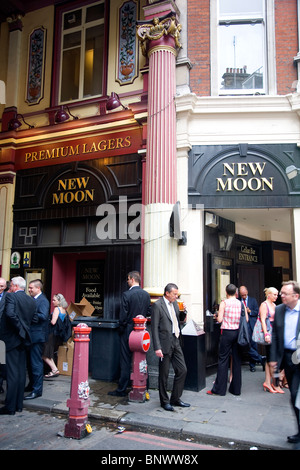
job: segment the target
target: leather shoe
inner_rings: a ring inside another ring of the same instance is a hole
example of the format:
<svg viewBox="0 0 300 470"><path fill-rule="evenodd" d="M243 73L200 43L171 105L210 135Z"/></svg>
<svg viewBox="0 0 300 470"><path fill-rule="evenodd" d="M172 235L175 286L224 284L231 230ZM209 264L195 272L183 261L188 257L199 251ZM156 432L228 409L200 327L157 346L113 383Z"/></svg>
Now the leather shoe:
<svg viewBox="0 0 300 470"><path fill-rule="evenodd" d="M39 394L37 393L33 392L31 393L23 398L25 399L23 400L27 400L34 399L41 396L43 394Z"/></svg>
<svg viewBox="0 0 300 470"><path fill-rule="evenodd" d="M167 411L174 411L174 409L172 405L168 403L163 405L162 404L162 408Z"/></svg>
<svg viewBox="0 0 300 470"><path fill-rule="evenodd" d="M171 405L175 406L184 407L190 407L190 404L184 402L180 400L175 401L177 402L171 402Z"/></svg>
<svg viewBox="0 0 300 470"><path fill-rule="evenodd" d="M0 410L0 415L15 415L15 412L13 411L9 411L6 407L2 407Z"/></svg>
<svg viewBox="0 0 300 470"><path fill-rule="evenodd" d="M300 441L300 432L297 434L292 436L288 436L287 439L288 442L291 443L299 443Z"/></svg>

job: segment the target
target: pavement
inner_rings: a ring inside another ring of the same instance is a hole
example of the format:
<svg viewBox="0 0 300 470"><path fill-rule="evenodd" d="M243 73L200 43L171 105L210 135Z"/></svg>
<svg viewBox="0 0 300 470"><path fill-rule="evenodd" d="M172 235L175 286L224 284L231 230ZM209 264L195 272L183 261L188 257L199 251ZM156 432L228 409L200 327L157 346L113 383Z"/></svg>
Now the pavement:
<svg viewBox="0 0 300 470"><path fill-rule="evenodd" d="M123 428L139 430L146 432L167 433L172 437L184 439L192 439L214 445L222 445L232 449L285 450L300 450L300 445L291 444L287 442L287 436L295 434L297 430L295 418L290 402L290 394L287 388L284 394L272 394L264 391L262 386L265 376L261 366L256 366L256 372L250 372L248 365L242 365L242 392L240 396L235 396L228 393L224 397L207 395L206 392L212 388L215 375L206 377L206 387L199 392L184 390L182 400L191 404L189 408L176 407L174 412L166 411L160 407L158 390L150 389L150 399L142 403L128 401L128 397L114 397L107 395L108 391L115 389L118 384L89 378L89 395L90 401L88 417L91 424L97 420L114 423ZM65 414L67 420L69 411L66 403L70 396L71 376L60 375L54 378L44 380L44 388L42 396L32 400L24 400L24 408L49 413ZM4 403L5 393L0 398L0 402Z"/></svg>

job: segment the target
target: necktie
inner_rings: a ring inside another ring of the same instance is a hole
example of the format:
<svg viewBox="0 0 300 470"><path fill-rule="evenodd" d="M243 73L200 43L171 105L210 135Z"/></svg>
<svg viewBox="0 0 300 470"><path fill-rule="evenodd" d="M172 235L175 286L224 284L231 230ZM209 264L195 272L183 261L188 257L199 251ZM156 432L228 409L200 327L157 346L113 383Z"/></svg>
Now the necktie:
<svg viewBox="0 0 300 470"><path fill-rule="evenodd" d="M174 333L177 339L179 336L179 330L178 323L174 308L172 303L170 301L169 303L171 314L172 320L174 328Z"/></svg>

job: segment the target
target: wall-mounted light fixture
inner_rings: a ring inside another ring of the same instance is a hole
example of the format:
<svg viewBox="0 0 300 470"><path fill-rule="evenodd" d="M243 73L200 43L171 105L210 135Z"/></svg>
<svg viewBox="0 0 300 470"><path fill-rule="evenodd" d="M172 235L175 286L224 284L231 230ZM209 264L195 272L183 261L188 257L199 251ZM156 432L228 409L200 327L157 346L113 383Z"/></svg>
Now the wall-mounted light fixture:
<svg viewBox="0 0 300 470"><path fill-rule="evenodd" d="M219 247L220 251L230 251L232 243L234 238L234 234L230 233L223 232L219 232Z"/></svg>
<svg viewBox="0 0 300 470"><path fill-rule="evenodd" d="M123 105L120 100L119 95L114 92L112 92L110 96L107 100L106 105L106 109L110 111L117 108L122 105L123 109L129 109Z"/></svg>
<svg viewBox="0 0 300 470"><path fill-rule="evenodd" d="M23 120L24 124L26 124L30 129L34 128L34 126L29 124L25 121L24 116L21 114L16 114L16 116L9 121L8 128L10 130L15 130L22 126L22 122L17 118L19 117Z"/></svg>
<svg viewBox="0 0 300 470"><path fill-rule="evenodd" d="M69 107L66 105L60 106L60 109L56 112L55 117L55 122L57 123L61 123L67 121L70 117L70 116L75 120L79 119L78 118L78 117L73 115L70 111ZM68 113L65 111L65 107L67 109Z"/></svg>
<svg viewBox="0 0 300 470"><path fill-rule="evenodd" d="M300 172L300 168L296 168L296 166L292 165L291 165L286 168L286 173L288 178L291 179L295 178Z"/></svg>
<svg viewBox="0 0 300 470"><path fill-rule="evenodd" d="M183 245L183 246L187 245L187 233L186 231L182 231L181 226L181 210L180 203L181 202L177 201L173 208L170 218L169 225L169 229L170 237L177 239L178 243L178 245Z"/></svg>

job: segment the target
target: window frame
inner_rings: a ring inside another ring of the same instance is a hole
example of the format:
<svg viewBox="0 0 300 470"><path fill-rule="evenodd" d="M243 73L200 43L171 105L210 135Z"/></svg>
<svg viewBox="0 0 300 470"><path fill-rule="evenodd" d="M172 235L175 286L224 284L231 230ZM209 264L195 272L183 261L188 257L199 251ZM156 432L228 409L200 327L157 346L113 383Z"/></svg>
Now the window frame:
<svg viewBox="0 0 300 470"><path fill-rule="evenodd" d="M219 80L219 63L218 59L219 55L218 45L219 41L219 32L220 26L226 25L230 20L230 24L251 24L251 16L243 15L229 18L219 17L219 0L210 0L210 10L211 14L210 31L211 67L211 95L216 96L255 95L259 94L264 95L276 95L277 89L276 84L275 43L275 19L274 0L264 0L264 16L252 18L257 24L264 24L265 31L264 35L265 39L264 68L265 68L264 79L264 87L255 89L222 89Z"/></svg>
<svg viewBox="0 0 300 470"><path fill-rule="evenodd" d="M103 0L104 6L104 33L103 56L102 85L102 93L84 98L80 96L76 99L69 101L60 101L62 65L63 51L63 39L64 35L63 28L63 24L64 14L80 9L85 9L93 5L101 2L101 0L78 0L71 3L56 7L55 18L55 35L54 37L53 64L51 106L55 106L67 104L68 105L99 101L107 92L107 80L108 58L108 32L109 28L108 19L108 0ZM82 31L85 36L86 24ZM95 23L93 22L88 22L89 27ZM84 74L84 67L81 67L81 73ZM86 49L84 48L81 41L81 50Z"/></svg>

